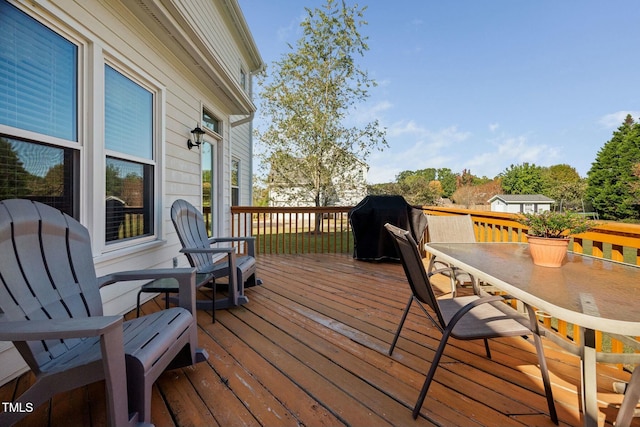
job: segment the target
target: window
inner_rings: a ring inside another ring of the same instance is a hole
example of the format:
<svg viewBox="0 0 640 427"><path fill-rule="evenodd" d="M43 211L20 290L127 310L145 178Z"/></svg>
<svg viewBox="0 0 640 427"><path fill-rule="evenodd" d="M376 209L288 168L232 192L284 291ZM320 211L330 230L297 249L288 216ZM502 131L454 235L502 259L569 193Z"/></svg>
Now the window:
<svg viewBox="0 0 640 427"><path fill-rule="evenodd" d="M203 127L213 132L217 138L222 138L222 129L221 125L220 120L206 110L203 110L202 117L202 122Z"/></svg>
<svg viewBox="0 0 640 427"><path fill-rule="evenodd" d="M217 150L217 143L223 139L223 133L222 124L220 120L208 110L203 108L202 113L202 122L201 126L206 130L208 135L212 136L213 141L206 141L201 145L202 191L203 211L207 232L210 237L216 233L217 212L216 197L218 185L217 178L218 169Z"/></svg>
<svg viewBox="0 0 640 427"><path fill-rule="evenodd" d="M155 201L157 186L156 142L158 125L157 104L162 94L159 86L125 71L115 63L104 63L104 73L91 74L94 78L84 80L80 65L85 60L102 60L109 54L99 49L83 49L91 42L73 34L73 29L56 31L56 27L47 27L5 0L0 0L0 199L20 197L37 200L58 208L78 219L82 218L80 207L81 194L85 196L83 206L105 205L105 229L90 230L104 236L107 243L156 234ZM104 148L102 163L93 164L91 155L82 155L84 146L95 146L99 153ZM88 117L83 122L82 110L93 107L105 114L100 118ZM93 194L92 187L80 187L85 182L101 182L105 191ZM97 106L90 103L103 98L90 96L104 91L104 105ZM80 175L80 171L97 175L94 180ZM93 212L90 208L85 216L89 219ZM89 159L89 164L81 165L82 159ZM104 134L96 133L96 129L104 129ZM89 105L81 104L85 98Z"/></svg>
<svg viewBox="0 0 640 427"><path fill-rule="evenodd" d="M74 197L74 150L51 146L0 136L0 199L19 198L25 198L45 203L71 215L75 212Z"/></svg>
<svg viewBox="0 0 640 427"><path fill-rule="evenodd" d="M247 75L243 68L240 71L240 84L242 88L246 93L247 90Z"/></svg>
<svg viewBox="0 0 640 427"><path fill-rule="evenodd" d="M214 150L212 144L208 142L204 142L201 146L202 159L201 164L202 190L202 198L203 214L205 221L205 226L209 237L213 236L215 231L216 217L216 199L215 195L216 181L216 155Z"/></svg>
<svg viewBox="0 0 640 427"><path fill-rule="evenodd" d="M107 151L105 181L106 210L105 215L105 240L109 242L154 234L153 194L154 190L153 178L154 174L153 149L153 93L122 74L107 64L105 70L105 147Z"/></svg>
<svg viewBox="0 0 640 427"><path fill-rule="evenodd" d="M239 205L239 176L240 164L239 160L234 158L231 163L231 203L233 207Z"/></svg>
<svg viewBox="0 0 640 427"><path fill-rule="evenodd" d="M523 206L523 213L533 213L534 211L534 205L531 203L524 203Z"/></svg>
<svg viewBox="0 0 640 427"><path fill-rule="evenodd" d="M0 135L0 198L27 198L47 203L77 218L78 186L76 182L76 175L78 152L77 109L77 78L78 47L5 1L0 0L0 125L4 125L8 130L4 135ZM38 134L37 141L24 138L24 131Z"/></svg>

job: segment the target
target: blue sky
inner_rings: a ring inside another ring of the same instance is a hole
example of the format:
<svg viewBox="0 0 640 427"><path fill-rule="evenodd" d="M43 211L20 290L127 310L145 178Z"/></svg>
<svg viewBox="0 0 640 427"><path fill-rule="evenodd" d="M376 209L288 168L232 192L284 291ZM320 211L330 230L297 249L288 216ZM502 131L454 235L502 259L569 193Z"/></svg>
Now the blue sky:
<svg viewBox="0 0 640 427"><path fill-rule="evenodd" d="M360 32L368 37L369 50L357 62L378 84L366 103L358 107L357 115L369 119L377 118L386 129L389 148L368 158L370 183L391 182L400 171L446 167L457 173L468 168L474 175L492 178L513 164L527 162L542 166L564 163L572 165L584 178L600 148L607 142L629 112L637 121L640 117L640 9L636 0L547 0L527 1L505 0L376 0L357 4L367 7L364 18L369 22ZM305 16L304 7L312 8L324 5L325 0L238 0L267 68L291 48L301 35L299 24ZM260 128L265 126L258 114L255 125Z"/></svg>

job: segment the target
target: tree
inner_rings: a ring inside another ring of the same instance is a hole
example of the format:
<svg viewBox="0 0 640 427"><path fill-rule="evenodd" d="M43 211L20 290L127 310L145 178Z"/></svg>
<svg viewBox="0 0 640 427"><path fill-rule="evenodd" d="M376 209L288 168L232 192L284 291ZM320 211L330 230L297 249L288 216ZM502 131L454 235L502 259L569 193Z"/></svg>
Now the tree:
<svg viewBox="0 0 640 427"><path fill-rule="evenodd" d="M25 168L17 153L14 149L10 141L4 137L0 137L0 157L3 161L2 168L0 168L0 200L9 198L22 197L30 194L29 184L31 175Z"/></svg>
<svg viewBox="0 0 640 427"><path fill-rule="evenodd" d="M430 168L413 171L406 170L399 173L396 178L396 194L402 195L411 205L433 205L442 194L442 186L436 179L437 173L436 169Z"/></svg>
<svg viewBox="0 0 640 427"><path fill-rule="evenodd" d="M533 164L526 162L520 165L512 165L499 175L502 181L502 188L506 194L541 194L543 189L542 168Z"/></svg>
<svg viewBox="0 0 640 427"><path fill-rule="evenodd" d="M437 179L440 183L442 190L442 197L450 198L457 189L457 179L458 175L454 173L448 168L440 168L437 172Z"/></svg>
<svg viewBox="0 0 640 427"><path fill-rule="evenodd" d="M389 183L371 184L367 186L367 195L400 195L401 193L399 186L396 182L387 182Z"/></svg>
<svg viewBox="0 0 640 427"><path fill-rule="evenodd" d="M265 207L269 206L269 196L268 189L263 185L262 185L261 181L257 176L253 176L253 188L252 193L253 197L252 204L254 206L258 206Z"/></svg>
<svg viewBox="0 0 640 427"><path fill-rule="evenodd" d="M477 179L479 183L464 185L458 188L453 194L451 198L456 204L464 206L467 208L477 205L487 204L488 200L494 195L502 193L502 189L500 179L490 180L487 181L485 177L481 179Z"/></svg>
<svg viewBox="0 0 640 427"><path fill-rule="evenodd" d="M386 146L385 133L376 120L360 125L349 119L357 106L369 97L368 90L376 84L356 63L356 56L362 56L368 48L365 37L360 34L359 28L364 25L363 14L366 8L348 7L344 1L328 0L322 9L306 9L307 17L301 24L303 34L294 49L275 62L268 81L266 75L260 78L261 113L269 124L266 130L255 132L264 149L263 159L269 168L269 185L285 191L279 191L295 202L312 199L316 207L330 204L336 194L353 188L363 176L355 171L361 170L372 150Z"/></svg>
<svg viewBox="0 0 640 427"><path fill-rule="evenodd" d="M599 151L587 175L587 196L604 219L640 219L640 207L635 189L639 184L640 178L634 174L634 166L640 162L640 125L634 121L631 115L627 115L623 123L613 134L612 138Z"/></svg>
<svg viewBox="0 0 640 427"><path fill-rule="evenodd" d="M555 200L564 211L566 209L573 210L582 208L582 201L586 187L586 183L580 176L576 169L569 165L565 164L560 164L542 168L542 173L543 187L540 193Z"/></svg>
<svg viewBox="0 0 640 427"><path fill-rule="evenodd" d="M414 171L406 170L399 173L396 177L396 181L399 183L407 180L412 177L418 177L428 182L436 179L437 174L437 170L433 168L425 168L427 169L422 169Z"/></svg>

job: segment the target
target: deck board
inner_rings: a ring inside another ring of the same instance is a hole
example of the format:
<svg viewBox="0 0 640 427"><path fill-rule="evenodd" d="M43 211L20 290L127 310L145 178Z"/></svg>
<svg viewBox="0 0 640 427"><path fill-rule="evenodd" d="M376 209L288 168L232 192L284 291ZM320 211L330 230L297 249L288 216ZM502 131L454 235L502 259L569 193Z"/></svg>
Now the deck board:
<svg viewBox="0 0 640 427"><path fill-rule="evenodd" d="M410 292L401 266L394 263L371 263L356 261L350 255L312 254L308 255L265 255L259 257L259 276L265 285L246 290L250 302L241 307L217 312L215 325L208 311L198 311L199 345L209 351L209 360L196 366L164 373L153 388L152 420L158 427L169 426L422 426L444 425L479 426L551 426L533 345L522 338L491 339L492 359L486 359L482 342L450 341L418 419L411 419L411 411L440 337L439 333L415 306L410 313L393 356L386 355ZM60 395L21 422L22 426L104 425L104 393L101 382ZM579 367L577 358L564 352L545 340L545 347L561 426L581 426L579 407ZM601 413L600 424L611 426L622 397L610 391L614 379L627 379L629 375L611 366L599 366L598 381ZM5 400L28 385L33 377L27 374L0 388L0 397ZM165 303L158 297L141 307L145 313L162 309ZM439 286L446 293L449 284L443 281ZM633 426L640 426L640 419L635 419Z"/></svg>

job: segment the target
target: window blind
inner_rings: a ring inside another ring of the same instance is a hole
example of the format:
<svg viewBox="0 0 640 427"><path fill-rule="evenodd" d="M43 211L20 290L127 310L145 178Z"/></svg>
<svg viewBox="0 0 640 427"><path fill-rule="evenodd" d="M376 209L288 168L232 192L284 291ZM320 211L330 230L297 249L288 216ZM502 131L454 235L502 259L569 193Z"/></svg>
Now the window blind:
<svg viewBox="0 0 640 427"><path fill-rule="evenodd" d="M107 149L152 160L153 152L152 128L153 124L153 94L109 66L105 66L105 145Z"/></svg>
<svg viewBox="0 0 640 427"><path fill-rule="evenodd" d="M77 46L44 26L5 1L0 0L0 123L14 127L77 142Z"/></svg>

